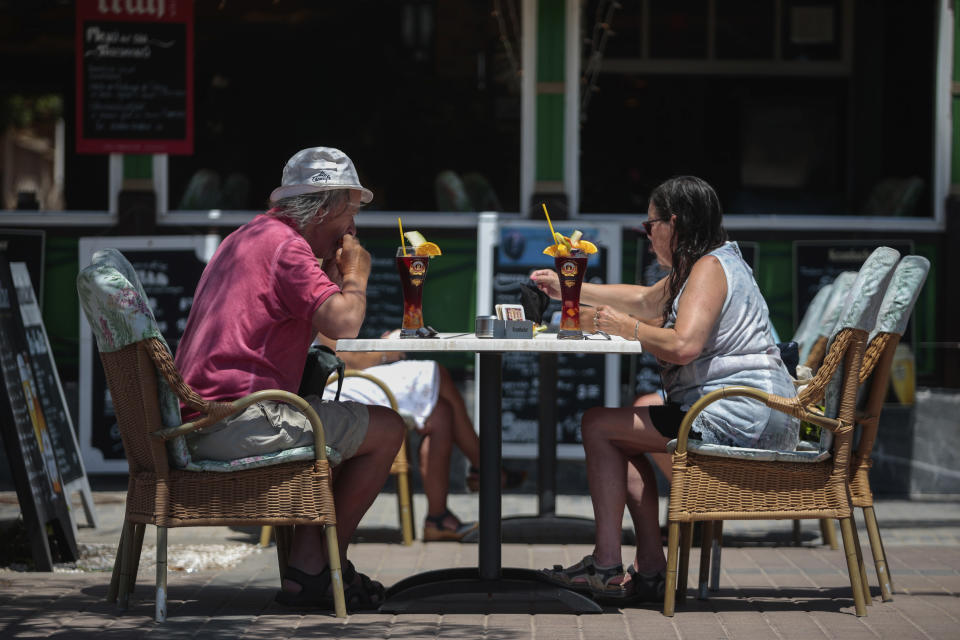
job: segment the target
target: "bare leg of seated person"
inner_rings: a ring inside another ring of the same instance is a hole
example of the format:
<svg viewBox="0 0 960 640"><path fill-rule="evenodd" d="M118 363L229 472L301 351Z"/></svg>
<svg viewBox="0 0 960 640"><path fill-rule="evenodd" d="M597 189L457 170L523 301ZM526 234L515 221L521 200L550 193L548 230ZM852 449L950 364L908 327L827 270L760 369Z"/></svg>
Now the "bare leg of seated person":
<svg viewBox="0 0 960 640"><path fill-rule="evenodd" d="M355 454L333 469L333 491L337 514L337 528L341 565L344 569L345 586L348 592L364 581L364 576L358 573L353 579L353 583L348 583L347 547L360 520L384 486L394 459L400 447L405 430L402 419L390 409L376 406L369 406L369 424L366 436ZM329 573L325 573L328 564L327 549L322 526L296 526L287 565L311 578L323 574L327 576L325 594L310 594L318 604L325 603L329 593ZM284 592L295 594L310 586L286 577L281 584ZM363 608L365 604L378 605L374 596L374 602L364 602L361 597L352 608ZM377 589L378 583L372 583L382 602L382 585ZM349 595L347 608L351 608Z"/></svg>
<svg viewBox="0 0 960 640"><path fill-rule="evenodd" d="M672 481L672 456L667 453L648 453L647 457L653 462L668 481ZM663 397L659 391L638 396L634 401L633 406L648 406L663 405L664 401Z"/></svg>
<svg viewBox="0 0 960 640"><path fill-rule="evenodd" d="M570 568L557 567L542 572L543 577L552 582L588 593L599 601L615 603L662 598L666 562L659 535L657 490L652 468L643 454L664 451L667 441L654 427L645 407L629 408L592 408L584 414L581 427L586 457L588 479L596 523L596 535L594 553ZM622 566L621 538L624 509L628 504L631 510L638 542L634 559L625 576ZM628 476L628 466L634 466L635 476Z"/></svg>

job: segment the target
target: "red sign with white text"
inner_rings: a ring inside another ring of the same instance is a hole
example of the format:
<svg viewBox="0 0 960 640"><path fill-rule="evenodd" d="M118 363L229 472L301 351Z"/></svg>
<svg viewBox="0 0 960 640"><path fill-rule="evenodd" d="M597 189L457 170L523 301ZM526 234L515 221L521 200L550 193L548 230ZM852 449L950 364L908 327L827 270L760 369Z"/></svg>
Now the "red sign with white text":
<svg viewBox="0 0 960 640"><path fill-rule="evenodd" d="M194 126L193 99L193 0L76 0L76 67L77 72L76 129L76 153L192 154Z"/></svg>

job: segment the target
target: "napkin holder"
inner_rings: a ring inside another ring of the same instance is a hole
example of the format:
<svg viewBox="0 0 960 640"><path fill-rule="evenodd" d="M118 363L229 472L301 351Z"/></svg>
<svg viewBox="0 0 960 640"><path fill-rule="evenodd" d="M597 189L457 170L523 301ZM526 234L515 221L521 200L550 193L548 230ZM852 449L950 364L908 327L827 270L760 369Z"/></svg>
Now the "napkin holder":
<svg viewBox="0 0 960 640"><path fill-rule="evenodd" d="M494 338L523 339L533 339L533 322L530 320L494 320Z"/></svg>

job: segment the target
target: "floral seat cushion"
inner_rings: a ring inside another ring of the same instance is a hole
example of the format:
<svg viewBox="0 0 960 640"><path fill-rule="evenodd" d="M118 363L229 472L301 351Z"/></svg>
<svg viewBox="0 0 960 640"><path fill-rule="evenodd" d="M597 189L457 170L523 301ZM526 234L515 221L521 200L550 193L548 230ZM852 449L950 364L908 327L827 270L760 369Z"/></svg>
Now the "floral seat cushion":
<svg viewBox="0 0 960 640"><path fill-rule="evenodd" d="M107 353L116 351L141 340L155 338L168 345L159 330L144 289L133 267L117 249L105 249L95 253L90 265L80 271L77 281L79 299L100 350ZM171 466L192 471L215 471L228 472L314 458L314 447L304 447L228 461L193 460L184 437L180 436L167 442ZM175 427L181 424L180 404L178 399L158 370L157 377L161 419L165 427ZM328 460L335 465L341 461L340 453L326 446Z"/></svg>

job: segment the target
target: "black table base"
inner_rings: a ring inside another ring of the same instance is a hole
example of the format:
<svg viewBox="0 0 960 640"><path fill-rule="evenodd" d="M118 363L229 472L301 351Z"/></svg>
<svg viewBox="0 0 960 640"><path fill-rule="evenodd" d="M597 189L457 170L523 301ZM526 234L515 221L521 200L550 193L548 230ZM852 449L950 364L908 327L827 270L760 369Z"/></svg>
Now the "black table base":
<svg viewBox="0 0 960 640"><path fill-rule="evenodd" d="M403 580L388 589L386 602L378 609L382 613L396 614L411 613L558 613L569 614L602 613L602 607L587 597L569 590L553 586L538 579L536 571L516 568L503 568L499 579L482 580L478 568L459 568L425 572Z"/></svg>

